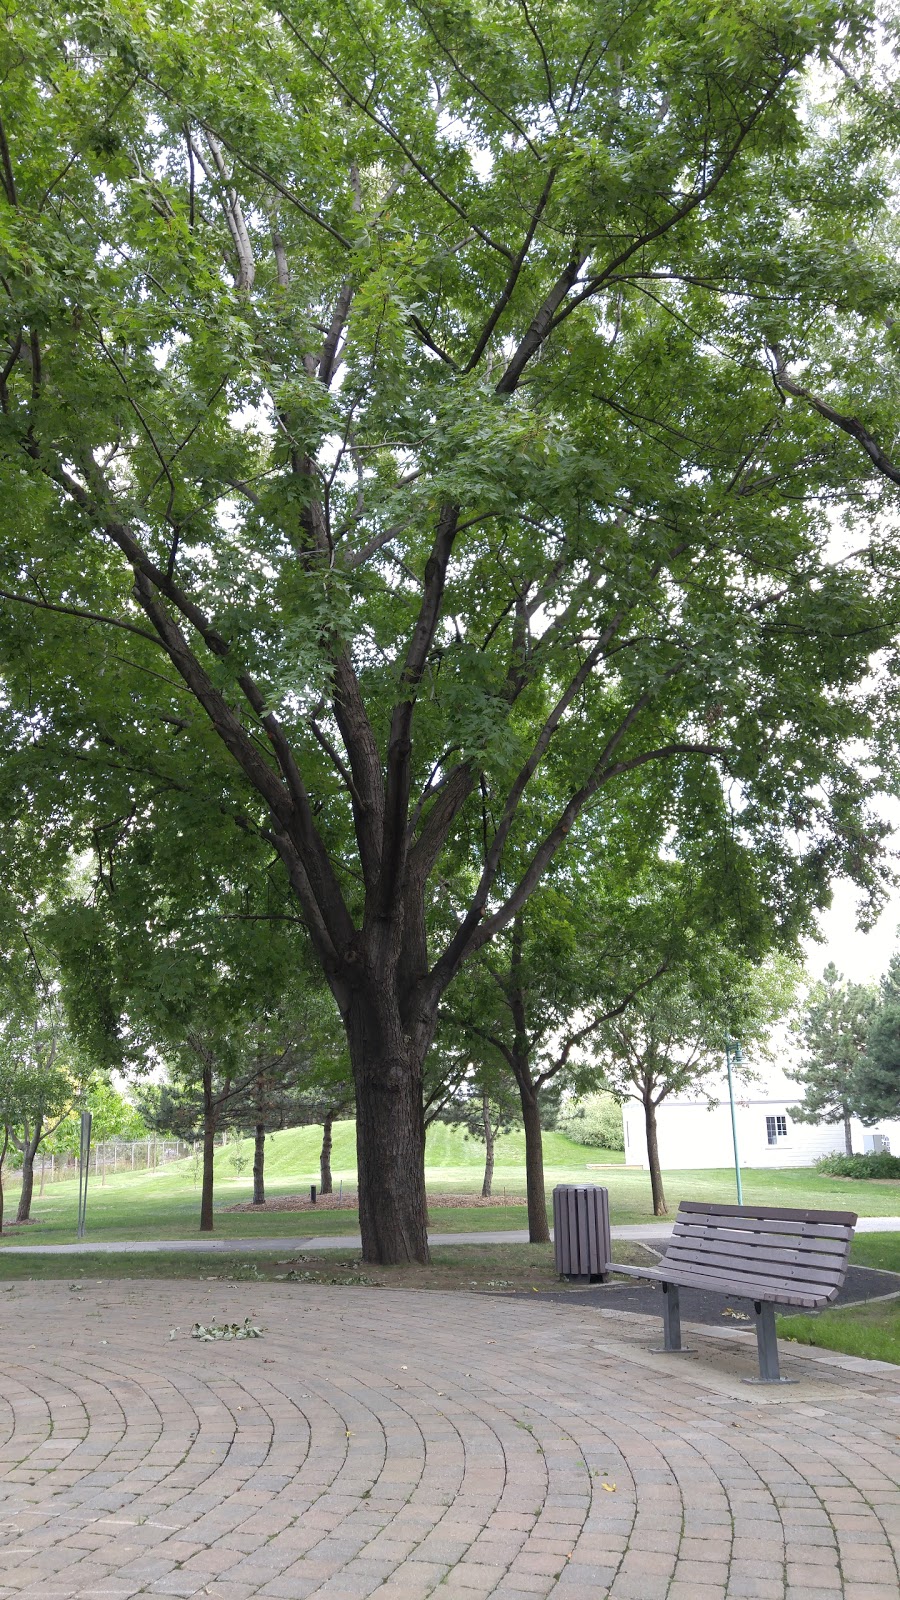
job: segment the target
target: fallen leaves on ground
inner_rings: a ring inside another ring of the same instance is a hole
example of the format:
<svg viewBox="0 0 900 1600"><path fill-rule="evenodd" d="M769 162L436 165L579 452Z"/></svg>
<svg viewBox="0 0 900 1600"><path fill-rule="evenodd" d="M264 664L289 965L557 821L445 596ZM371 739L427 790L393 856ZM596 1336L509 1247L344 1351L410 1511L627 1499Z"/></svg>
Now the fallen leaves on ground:
<svg viewBox="0 0 900 1600"><path fill-rule="evenodd" d="M248 1315L242 1324L234 1323L201 1325L198 1321L191 1329L191 1337L207 1341L245 1339L262 1337L264 1331L252 1323Z"/></svg>

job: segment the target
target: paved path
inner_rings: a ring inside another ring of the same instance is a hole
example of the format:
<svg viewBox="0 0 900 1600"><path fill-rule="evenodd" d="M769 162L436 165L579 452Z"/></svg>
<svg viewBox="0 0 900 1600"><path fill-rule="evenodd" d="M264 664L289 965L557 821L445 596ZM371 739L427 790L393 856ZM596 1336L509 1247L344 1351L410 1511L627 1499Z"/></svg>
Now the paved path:
<svg viewBox="0 0 900 1600"><path fill-rule="evenodd" d="M93 1242L88 1238L78 1243L1 1245L0 1254L38 1254L193 1252L234 1252L276 1251L280 1253L323 1249L356 1250L361 1248L360 1235L355 1233L346 1235L302 1236L276 1236L237 1238L199 1238L195 1235L184 1240ZM483 1243L528 1243L527 1230L489 1231L466 1232L430 1233L430 1243L434 1246ZM672 1222L614 1225L611 1229L612 1238L663 1244L672 1232ZM859 1218L856 1232L900 1232L900 1218Z"/></svg>
<svg viewBox="0 0 900 1600"><path fill-rule="evenodd" d="M756 1390L738 1381L753 1371L753 1354L743 1338L694 1331L699 1357L667 1360L646 1351L658 1327L639 1318L470 1296L305 1286L116 1282L71 1291L65 1283L11 1285L0 1293L0 1600L130 1600L131 1596L204 1596L228 1600L541 1600L896 1600L900 1590L900 1398L896 1369L787 1348L783 1362L796 1387ZM258 1341L211 1345L188 1337L194 1318L240 1320L250 1313L267 1331Z"/></svg>

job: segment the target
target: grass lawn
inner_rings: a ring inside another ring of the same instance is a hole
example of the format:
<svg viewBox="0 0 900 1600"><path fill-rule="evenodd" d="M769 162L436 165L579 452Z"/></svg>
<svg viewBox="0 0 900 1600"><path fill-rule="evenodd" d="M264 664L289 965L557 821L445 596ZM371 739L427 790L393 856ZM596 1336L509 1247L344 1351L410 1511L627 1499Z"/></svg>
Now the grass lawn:
<svg viewBox="0 0 900 1600"><path fill-rule="evenodd" d="M6 1257L1 1282L67 1280L88 1286L113 1279L191 1279L205 1283L229 1281L332 1284L486 1292L560 1290L579 1291L556 1275L552 1245L481 1244L474 1240L471 1245L435 1247L431 1266L370 1267L348 1250L317 1251L308 1255L295 1252L281 1260L243 1256L238 1252L212 1256L175 1252L162 1255L115 1253L78 1256ZM632 1264L651 1263L653 1258L637 1243L618 1242L615 1259Z"/></svg>
<svg viewBox="0 0 900 1600"><path fill-rule="evenodd" d="M776 1319L779 1338L858 1356L900 1364L900 1299L873 1303L853 1308L829 1310L816 1316L800 1315Z"/></svg>
<svg viewBox="0 0 900 1600"><path fill-rule="evenodd" d="M778 1336L793 1341L857 1356L900 1364L900 1298L846 1308L837 1308L814 1315L800 1315L777 1318ZM851 1259L854 1264L900 1273L900 1233L858 1235L851 1248Z"/></svg>
<svg viewBox="0 0 900 1600"><path fill-rule="evenodd" d="M199 1172L189 1158L154 1171L109 1175L105 1186L91 1173L88 1209L88 1237L98 1242L191 1238L198 1232ZM354 1210L231 1213L225 1208L251 1199L250 1142L216 1151L216 1232L222 1238L340 1236L358 1231ZM861 1215L900 1215L900 1185L840 1181L810 1169L746 1170L743 1174L745 1200L775 1205L857 1210ZM647 1172L624 1167L622 1154L578 1146L557 1132L545 1136L545 1168L548 1192L559 1182L600 1182L609 1188L613 1222L638 1224L652 1220ZM433 1232L480 1232L525 1228L523 1140L519 1132L497 1141L494 1194L509 1196L510 1204L481 1208L431 1208ZM426 1178L432 1195L479 1193L484 1147L458 1130L437 1124L428 1134ZM267 1191L270 1197L306 1192L318 1178L319 1129L307 1128L274 1133L267 1144ZM48 1184L43 1198L35 1198L33 1225L3 1233L0 1248L13 1243L66 1243L75 1240L77 1181ZM733 1200L734 1180L730 1169L673 1172L665 1176L671 1214L681 1198ZM335 1127L333 1164L335 1184L355 1185L354 1124L345 1121ZM7 1192L7 1217L14 1213L15 1191ZM235 1158L246 1163L236 1172Z"/></svg>

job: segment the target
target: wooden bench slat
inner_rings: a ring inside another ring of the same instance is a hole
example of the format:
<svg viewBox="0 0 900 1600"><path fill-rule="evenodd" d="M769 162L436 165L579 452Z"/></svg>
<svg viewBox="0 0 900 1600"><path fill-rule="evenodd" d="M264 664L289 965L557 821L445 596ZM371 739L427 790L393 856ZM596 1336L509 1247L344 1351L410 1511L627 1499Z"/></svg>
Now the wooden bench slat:
<svg viewBox="0 0 900 1600"><path fill-rule="evenodd" d="M702 1245L692 1241L673 1240L666 1252L666 1259L686 1260L719 1258L738 1267L745 1263L755 1265L763 1261L770 1263L776 1268L798 1270L819 1275L824 1278L845 1272L845 1256L837 1257L791 1250L763 1251L744 1245L718 1240L711 1240Z"/></svg>
<svg viewBox="0 0 900 1600"><path fill-rule="evenodd" d="M726 1217L730 1216L748 1220L753 1216L762 1219L783 1220L796 1224L802 1221L853 1228L858 1220L857 1214L843 1211L820 1211L775 1207L753 1206L741 1206L717 1203L682 1201L679 1208L682 1212L701 1213Z"/></svg>
<svg viewBox="0 0 900 1600"><path fill-rule="evenodd" d="M740 1285L751 1288L760 1283L772 1284L786 1289L795 1285L804 1291L827 1298L832 1292L837 1293L841 1286L840 1280L823 1281L815 1278L797 1277L767 1270L764 1266L754 1271L735 1273L724 1269L720 1263L685 1262L667 1263L663 1269L673 1280L687 1274L703 1273L706 1277L715 1277L725 1287L737 1293Z"/></svg>
<svg viewBox="0 0 900 1600"><path fill-rule="evenodd" d="M668 1257L684 1258L703 1257L713 1253L739 1261L754 1261L765 1260L784 1267L802 1267L819 1270L825 1275L845 1270L846 1254L838 1256L791 1250L765 1251L721 1240L710 1240L703 1242L679 1239L672 1241L666 1253Z"/></svg>
<svg viewBox="0 0 900 1600"><path fill-rule="evenodd" d="M707 1219L694 1211L690 1216L684 1216L678 1211L675 1228L691 1227L707 1234L729 1234L734 1231L743 1234L753 1234L755 1238L776 1238L781 1235L786 1238L808 1238L814 1240L829 1238L835 1242L844 1243L854 1235L854 1228L838 1226L838 1222L827 1222L821 1227L813 1227L808 1221L800 1227L794 1227L779 1218L720 1218L714 1215Z"/></svg>
<svg viewBox="0 0 900 1600"><path fill-rule="evenodd" d="M836 1288L825 1294L814 1294L805 1287L775 1284L764 1280L748 1281L741 1285L724 1283L719 1274L704 1274L701 1270L687 1271L679 1268L669 1272L660 1267L650 1268L629 1267L613 1262L613 1270L619 1273L662 1283L669 1282L682 1287L712 1290L726 1297L814 1308L830 1303L837 1295Z"/></svg>
<svg viewBox="0 0 900 1600"><path fill-rule="evenodd" d="M814 1238L785 1232L773 1234L737 1229L710 1229L698 1224L676 1224L673 1230L673 1241L709 1240L720 1239L724 1242L747 1245L757 1249L768 1249L776 1252L801 1251L841 1258L846 1255L847 1240L818 1236Z"/></svg>

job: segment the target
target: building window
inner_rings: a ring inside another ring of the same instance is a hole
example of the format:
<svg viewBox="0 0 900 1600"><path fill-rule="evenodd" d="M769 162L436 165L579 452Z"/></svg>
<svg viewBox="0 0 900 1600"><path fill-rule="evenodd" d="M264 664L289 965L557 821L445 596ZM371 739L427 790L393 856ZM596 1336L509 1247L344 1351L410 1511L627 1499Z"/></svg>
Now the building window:
<svg viewBox="0 0 900 1600"><path fill-rule="evenodd" d="M787 1119L785 1115L766 1116L767 1140L769 1146L776 1146L779 1140L787 1137Z"/></svg>

